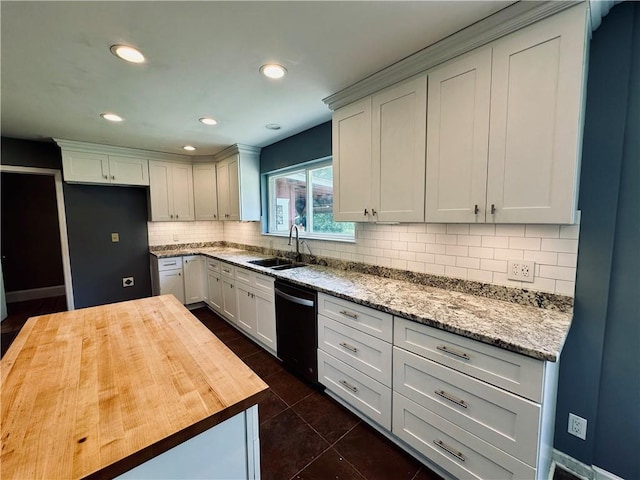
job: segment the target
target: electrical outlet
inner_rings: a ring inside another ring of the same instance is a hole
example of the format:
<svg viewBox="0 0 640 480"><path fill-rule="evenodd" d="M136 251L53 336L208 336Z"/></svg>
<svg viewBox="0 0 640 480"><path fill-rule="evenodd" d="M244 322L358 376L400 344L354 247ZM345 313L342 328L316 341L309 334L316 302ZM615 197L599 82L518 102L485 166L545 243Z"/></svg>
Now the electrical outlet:
<svg viewBox="0 0 640 480"><path fill-rule="evenodd" d="M174 242L178 242L179 240L179 235L177 234L173 234L173 240Z"/></svg>
<svg viewBox="0 0 640 480"><path fill-rule="evenodd" d="M123 287L129 287L134 286L134 277L123 277L122 280Z"/></svg>
<svg viewBox="0 0 640 480"><path fill-rule="evenodd" d="M111 241L114 242L119 242L119 234L116 232L112 233L111 234Z"/></svg>
<svg viewBox="0 0 640 480"><path fill-rule="evenodd" d="M587 420L571 413L569 413L568 428L568 433L577 437L583 440L586 440Z"/></svg>
<svg viewBox="0 0 640 480"><path fill-rule="evenodd" d="M527 260L508 260L508 267L507 278L511 280L533 283L534 282L535 266L535 262Z"/></svg>

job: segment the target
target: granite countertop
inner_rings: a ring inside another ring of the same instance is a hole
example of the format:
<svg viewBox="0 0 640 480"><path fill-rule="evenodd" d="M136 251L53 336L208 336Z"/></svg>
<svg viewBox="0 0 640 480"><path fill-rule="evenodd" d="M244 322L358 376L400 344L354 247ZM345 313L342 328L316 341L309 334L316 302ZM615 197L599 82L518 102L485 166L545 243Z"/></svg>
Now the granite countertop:
<svg viewBox="0 0 640 480"><path fill-rule="evenodd" d="M541 360L557 361L571 324L572 313L540 308L417 284L411 282L317 265L307 265L303 267L280 271L276 271L248 263L268 256L244 250L220 247L171 250L151 250L151 254L160 258L193 254L205 255L316 290L421 323Z"/></svg>

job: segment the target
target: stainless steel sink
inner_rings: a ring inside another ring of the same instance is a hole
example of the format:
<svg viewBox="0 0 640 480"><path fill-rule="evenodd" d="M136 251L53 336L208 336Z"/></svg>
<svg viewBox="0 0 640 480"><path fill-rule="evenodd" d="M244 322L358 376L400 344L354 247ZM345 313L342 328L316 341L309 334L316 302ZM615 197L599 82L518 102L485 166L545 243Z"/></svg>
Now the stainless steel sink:
<svg viewBox="0 0 640 480"><path fill-rule="evenodd" d="M288 265L290 265L294 262L288 259L279 257L275 257L271 258L264 259L251 261L247 262L259 266L270 268Z"/></svg>

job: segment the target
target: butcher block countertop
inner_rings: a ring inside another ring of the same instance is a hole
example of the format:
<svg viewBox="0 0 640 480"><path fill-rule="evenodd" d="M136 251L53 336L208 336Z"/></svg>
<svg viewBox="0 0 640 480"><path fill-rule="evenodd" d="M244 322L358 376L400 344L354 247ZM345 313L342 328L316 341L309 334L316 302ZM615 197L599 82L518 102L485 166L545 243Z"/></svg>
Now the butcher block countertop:
<svg viewBox="0 0 640 480"><path fill-rule="evenodd" d="M173 297L168 295L30 318L1 361L2 388L1 399L2 442L1 473L3 479L33 479L110 478L126 471L241 412L258 403L268 387L259 377Z"/></svg>

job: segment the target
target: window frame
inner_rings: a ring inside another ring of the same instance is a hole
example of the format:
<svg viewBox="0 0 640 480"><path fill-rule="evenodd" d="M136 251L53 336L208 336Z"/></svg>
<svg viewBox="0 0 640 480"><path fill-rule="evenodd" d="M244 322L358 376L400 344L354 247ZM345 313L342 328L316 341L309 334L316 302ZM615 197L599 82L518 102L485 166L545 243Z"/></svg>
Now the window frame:
<svg viewBox="0 0 640 480"><path fill-rule="evenodd" d="M263 233L265 235L288 237L290 227L288 227L286 232L274 230L276 206L275 203L276 197L272 193L272 185L275 178L291 175L297 172L304 172L307 195L306 199L307 209L307 222L313 222L313 190L310 185L310 172L322 168L329 166L333 167L332 156L329 156L318 159L293 165L280 169L264 173L265 194L266 220ZM356 226L355 222L335 222L338 223L354 223L353 234L322 233L305 231L300 230L299 237L307 239L333 241L355 243L356 238Z"/></svg>

